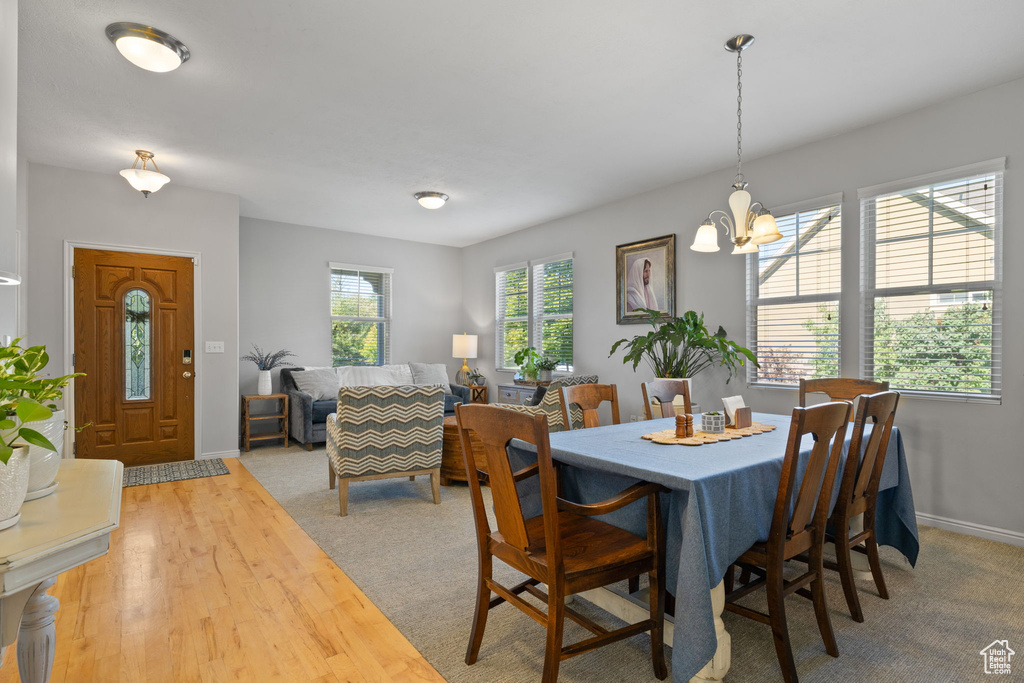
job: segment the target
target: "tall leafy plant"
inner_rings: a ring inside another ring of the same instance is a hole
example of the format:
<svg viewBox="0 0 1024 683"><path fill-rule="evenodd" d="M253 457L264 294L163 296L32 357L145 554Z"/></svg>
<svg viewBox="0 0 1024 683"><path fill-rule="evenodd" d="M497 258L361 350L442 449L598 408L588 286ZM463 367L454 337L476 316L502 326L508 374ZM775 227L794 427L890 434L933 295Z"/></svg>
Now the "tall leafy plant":
<svg viewBox="0 0 1024 683"><path fill-rule="evenodd" d="M50 360L44 346L22 348L17 339L8 346L0 347L0 462L6 465L14 451L14 444L19 441L55 451L54 445L39 432L24 425L49 419L56 407L54 402L62 397L62 391L78 373L54 378L46 377L41 374Z"/></svg>
<svg viewBox="0 0 1024 683"><path fill-rule="evenodd" d="M721 325L713 335L706 326L703 315L689 310L683 316L661 321L662 313L649 309L637 309L643 312L654 329L649 333L617 341L610 350L609 358L623 345L626 351L622 363L632 363L634 371L643 360L651 367L656 377L675 378L689 378L714 365L726 367L729 373L728 382L748 360L759 367L755 354L748 349L728 339L726 330Z"/></svg>

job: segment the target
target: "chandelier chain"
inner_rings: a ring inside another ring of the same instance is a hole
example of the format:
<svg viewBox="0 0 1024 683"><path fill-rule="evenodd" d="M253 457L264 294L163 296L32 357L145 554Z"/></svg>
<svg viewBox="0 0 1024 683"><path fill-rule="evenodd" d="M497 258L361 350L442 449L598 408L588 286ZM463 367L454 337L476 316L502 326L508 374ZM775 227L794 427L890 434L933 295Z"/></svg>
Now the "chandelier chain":
<svg viewBox="0 0 1024 683"><path fill-rule="evenodd" d="M737 177L738 182L743 180L742 167L742 50L738 50L737 53Z"/></svg>

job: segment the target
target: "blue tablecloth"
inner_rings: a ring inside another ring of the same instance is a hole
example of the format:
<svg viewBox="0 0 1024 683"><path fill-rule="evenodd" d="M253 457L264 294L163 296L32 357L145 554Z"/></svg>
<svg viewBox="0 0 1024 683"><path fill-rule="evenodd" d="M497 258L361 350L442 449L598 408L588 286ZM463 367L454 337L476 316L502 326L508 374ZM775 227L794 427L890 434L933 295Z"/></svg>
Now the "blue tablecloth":
<svg viewBox="0 0 1024 683"><path fill-rule="evenodd" d="M663 515L666 521L667 587L675 586L676 608L673 647L673 680L686 682L712 658L717 646L709 590L720 582L729 566L756 541L767 539L790 425L790 416L754 414L754 420L779 427L769 433L697 447L655 444L639 437L654 432L675 428L673 418L551 434L552 458L570 466L562 471L566 498L584 503L598 502L611 496L639 480L659 483L672 491L662 497ZM879 543L897 548L914 565L919 549L914 505L901 435L894 427L882 473L877 510L876 529ZM642 536L646 536L646 504L641 502L600 518ZM536 477L520 483L521 504L527 517L541 513ZM535 450L523 443L509 451L519 467L536 460ZM809 435L801 451L800 467L805 467L811 444Z"/></svg>

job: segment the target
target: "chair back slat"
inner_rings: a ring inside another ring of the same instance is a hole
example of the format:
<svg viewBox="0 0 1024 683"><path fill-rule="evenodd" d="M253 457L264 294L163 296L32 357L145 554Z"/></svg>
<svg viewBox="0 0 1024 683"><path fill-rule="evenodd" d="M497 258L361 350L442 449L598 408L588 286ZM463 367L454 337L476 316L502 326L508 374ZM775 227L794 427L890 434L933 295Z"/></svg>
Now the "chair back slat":
<svg viewBox="0 0 1024 683"><path fill-rule="evenodd" d="M892 429L900 395L895 391L885 391L861 397L856 414L850 446L841 486L841 500L852 503L877 493L878 483ZM873 425L866 444L862 446L867 424Z"/></svg>
<svg viewBox="0 0 1024 683"><path fill-rule="evenodd" d="M875 381L852 378L823 378L819 379L800 379L799 390L799 403L800 407L806 407L806 393L825 393L831 401L854 401L859 395L889 391L889 385L888 381ZM851 414L851 422L855 416Z"/></svg>
<svg viewBox="0 0 1024 683"><path fill-rule="evenodd" d="M784 545L786 538L802 533L812 526L819 527L818 532L824 533L824 521L841 455L851 408L850 402L831 402L807 408L794 408L793 415L773 517L771 540ZM798 462L802 437L811 433L814 442L802 480L797 482ZM796 491L796 501L791 502Z"/></svg>
<svg viewBox="0 0 1024 683"><path fill-rule="evenodd" d="M600 426L598 410L603 402L611 402L612 424L620 424L616 384L581 384L573 386L563 386L558 389L561 398L563 419L567 429L572 429L572 422L570 418L571 406L576 405L583 411L583 428L590 428Z"/></svg>
<svg viewBox="0 0 1024 683"><path fill-rule="evenodd" d="M542 415L531 415L484 404L457 405L456 415L471 494L477 531L486 545L486 536L490 531L480 489L476 456L470 438L471 431L480 441L486 458L493 503L494 515L498 529L507 544L523 551L542 540L528 534L508 452L509 443L515 439L534 444L538 452L538 471L541 481L542 509L546 515L555 509L554 472L550 454L547 419Z"/></svg>
<svg viewBox="0 0 1024 683"><path fill-rule="evenodd" d="M652 419L651 400L656 398L660 404L663 417L671 417L675 415L673 401L676 396L683 395L684 403L684 413L692 413L689 386L689 382L684 379L656 379L649 382L641 383L644 402L644 407L647 419Z"/></svg>

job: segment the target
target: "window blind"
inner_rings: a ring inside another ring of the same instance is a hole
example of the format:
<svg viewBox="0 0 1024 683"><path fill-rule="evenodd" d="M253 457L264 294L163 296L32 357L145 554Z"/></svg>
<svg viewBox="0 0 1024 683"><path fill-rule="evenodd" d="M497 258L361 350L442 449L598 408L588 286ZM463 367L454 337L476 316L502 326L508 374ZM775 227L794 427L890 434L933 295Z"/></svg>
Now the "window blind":
<svg viewBox="0 0 1024 683"><path fill-rule="evenodd" d="M514 361L514 356L517 351L529 345L529 289L528 264L520 263L495 269L496 314L495 323L495 361L497 370L514 371L518 368Z"/></svg>
<svg viewBox="0 0 1024 683"><path fill-rule="evenodd" d="M759 253L748 256L747 328L750 347L756 354L761 367L749 366L750 384L791 386L798 384L800 378L830 377L839 376L839 338L841 275L841 195L823 199L830 202L778 216L776 221L783 236L782 240L759 246Z"/></svg>
<svg viewBox="0 0 1024 683"><path fill-rule="evenodd" d="M861 364L863 377L889 381L891 389L962 400L998 401L1001 394L1001 271L1003 160L998 160L963 176L913 183L894 191L890 188L861 193L862 235L862 299L863 331Z"/></svg>
<svg viewBox="0 0 1024 683"><path fill-rule="evenodd" d="M332 354L334 366L351 365L386 365L390 358L390 345L392 278L393 271L389 269L330 263L331 283Z"/></svg>
<svg viewBox="0 0 1024 683"><path fill-rule="evenodd" d="M571 256L532 263L533 276L533 344L541 355L558 360L557 370L571 372L573 365L573 260Z"/></svg>

